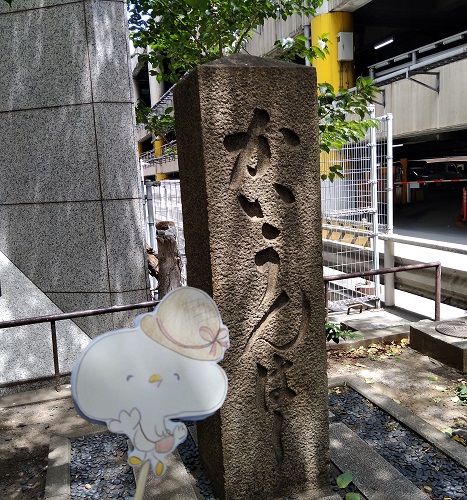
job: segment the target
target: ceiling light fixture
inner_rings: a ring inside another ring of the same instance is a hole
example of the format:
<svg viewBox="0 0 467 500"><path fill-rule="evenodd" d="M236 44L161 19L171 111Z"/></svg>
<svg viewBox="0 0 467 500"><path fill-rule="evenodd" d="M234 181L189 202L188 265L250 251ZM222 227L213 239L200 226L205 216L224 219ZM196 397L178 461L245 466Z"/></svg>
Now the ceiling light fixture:
<svg viewBox="0 0 467 500"><path fill-rule="evenodd" d="M393 42L394 40L394 38L392 37L389 38L384 40L374 45L374 49L376 50L381 48Z"/></svg>

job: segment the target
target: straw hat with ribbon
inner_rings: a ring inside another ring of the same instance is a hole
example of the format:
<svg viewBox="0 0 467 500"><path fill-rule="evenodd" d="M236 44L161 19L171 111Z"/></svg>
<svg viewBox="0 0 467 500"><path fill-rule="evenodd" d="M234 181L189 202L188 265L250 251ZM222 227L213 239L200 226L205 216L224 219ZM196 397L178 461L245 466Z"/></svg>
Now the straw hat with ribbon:
<svg viewBox="0 0 467 500"><path fill-rule="evenodd" d="M181 287L167 294L153 312L142 316L140 320L140 327L146 335L162 345L189 358L210 361L220 361L229 345L228 329L222 322L220 314L215 303L209 295L198 289L190 287Z"/></svg>

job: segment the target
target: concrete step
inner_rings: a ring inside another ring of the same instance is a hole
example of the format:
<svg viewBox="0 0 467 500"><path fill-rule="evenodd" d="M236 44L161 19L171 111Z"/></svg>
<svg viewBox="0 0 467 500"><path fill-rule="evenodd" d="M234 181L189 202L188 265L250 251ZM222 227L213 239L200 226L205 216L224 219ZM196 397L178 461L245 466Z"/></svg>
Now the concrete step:
<svg viewBox="0 0 467 500"><path fill-rule="evenodd" d="M327 349L345 349L354 348L384 341L388 342L398 340L409 337L411 325L419 323L417 321L403 318L389 311L382 309L368 309L361 312L353 312L349 314L342 312L330 314L328 321L333 323L340 324L343 329L353 330L356 334L356 338L352 339L342 340L337 344L331 341L327 343ZM431 320L425 320L422 322L430 322Z"/></svg>
<svg viewBox="0 0 467 500"><path fill-rule="evenodd" d="M410 481L385 460L367 444L345 425L341 423L330 423L330 450L331 460L337 468L343 471L349 471L353 477L353 482L360 492L367 498L371 500L393 500L398 499L427 500L427 496Z"/></svg>
<svg viewBox="0 0 467 500"><path fill-rule="evenodd" d="M412 348L434 359L463 373L467 373L467 317L462 317L452 321L427 322L421 321L410 326L410 344ZM453 329L455 334L457 329L458 334L463 336L453 336L441 333L443 331L449 331L449 327ZM442 328L440 332L437 327Z"/></svg>

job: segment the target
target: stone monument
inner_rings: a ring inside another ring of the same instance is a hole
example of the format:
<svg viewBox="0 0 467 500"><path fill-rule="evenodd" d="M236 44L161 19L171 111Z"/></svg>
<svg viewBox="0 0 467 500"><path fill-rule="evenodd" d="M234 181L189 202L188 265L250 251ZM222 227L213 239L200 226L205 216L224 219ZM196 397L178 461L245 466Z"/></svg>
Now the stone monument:
<svg viewBox="0 0 467 500"><path fill-rule="evenodd" d="M201 66L177 85L174 96L189 285L203 289L213 297L230 332L231 346L222 364L229 378L229 391L225 404L213 417L198 425L199 449L204 465L218 495L226 499L275 499L298 493L299 498L322 499L329 495L328 418L322 270L318 126L315 70L308 67L250 56L236 55Z"/></svg>

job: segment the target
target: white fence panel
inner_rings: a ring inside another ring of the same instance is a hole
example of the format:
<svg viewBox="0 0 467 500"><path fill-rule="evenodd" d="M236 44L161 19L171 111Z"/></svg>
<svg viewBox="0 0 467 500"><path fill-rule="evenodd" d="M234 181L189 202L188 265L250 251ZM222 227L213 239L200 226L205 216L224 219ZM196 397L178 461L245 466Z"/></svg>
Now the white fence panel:
<svg viewBox="0 0 467 500"><path fill-rule="evenodd" d="M388 115L378 119L378 129L370 129L363 140L349 143L340 150L333 150L327 155L322 155L321 164L322 171L327 172L330 166L337 164L341 165L343 178L335 178L333 182L328 180L322 181L321 193L322 200L323 271L325 276L366 271L379 268L379 255L377 247L377 234L392 232L392 117ZM330 308L337 309L356 303L380 299L380 290L379 275L369 280L356 278L337 281L330 284Z"/></svg>
<svg viewBox="0 0 467 500"><path fill-rule="evenodd" d="M186 285L186 266L185 243L183 224L182 206L179 180L161 180L163 181L149 182L145 182L145 193L146 237L147 241L157 253L157 241L155 223L163 221L172 221L175 225L177 246L182 262L182 285Z"/></svg>

